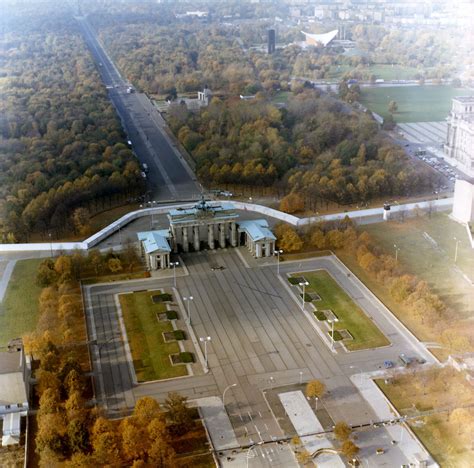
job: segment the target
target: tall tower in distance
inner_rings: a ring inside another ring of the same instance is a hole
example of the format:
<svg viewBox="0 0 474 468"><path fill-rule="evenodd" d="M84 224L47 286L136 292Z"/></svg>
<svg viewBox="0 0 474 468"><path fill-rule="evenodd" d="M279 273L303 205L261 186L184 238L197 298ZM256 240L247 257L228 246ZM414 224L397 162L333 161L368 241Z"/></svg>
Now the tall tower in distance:
<svg viewBox="0 0 474 468"><path fill-rule="evenodd" d="M269 29L268 32L268 54L272 54L275 52L276 40L276 34L275 29Z"/></svg>

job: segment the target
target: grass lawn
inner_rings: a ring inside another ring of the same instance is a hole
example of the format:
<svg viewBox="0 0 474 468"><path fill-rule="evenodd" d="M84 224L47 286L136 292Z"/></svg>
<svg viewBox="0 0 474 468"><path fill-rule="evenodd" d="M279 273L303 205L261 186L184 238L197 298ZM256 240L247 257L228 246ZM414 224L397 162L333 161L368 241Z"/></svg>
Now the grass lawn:
<svg viewBox="0 0 474 468"><path fill-rule="evenodd" d="M83 284L88 285L110 282L126 281L128 280L148 278L150 277L150 273L145 271L135 271L137 272L126 273L122 273L114 274L99 276L91 278L87 278L83 280Z"/></svg>
<svg viewBox="0 0 474 468"><path fill-rule="evenodd" d="M464 373L460 373L451 368L434 369L414 374L407 374L393 378L390 384L385 384L383 380L376 380L377 384L401 414L411 414L415 411L413 404L418 411L428 411L434 408L442 409L451 408L451 412L445 412L420 418L421 424L411 420L410 426L439 464L444 467L469 467L474 456L474 452L470 437L474 428L474 408L458 409L474 404L474 393L470 384L466 381Z"/></svg>
<svg viewBox="0 0 474 468"><path fill-rule="evenodd" d="M271 100L272 103L287 103L289 98L292 94L290 91L280 91L274 95Z"/></svg>
<svg viewBox="0 0 474 468"><path fill-rule="evenodd" d="M155 314L166 311L166 303L152 303L151 295L160 293L157 291L146 291L120 295L120 300L124 321L138 382L185 376L187 371L185 366L172 366L168 355L180 352L177 342L165 343L162 336L162 332L168 332L174 330L170 321L159 322Z"/></svg>
<svg viewBox="0 0 474 468"><path fill-rule="evenodd" d="M38 299L42 288L36 285L36 276L38 267L43 259L32 259L30 260L20 260L16 264L13 272L3 301L0 305L0 346L5 346L10 339L20 337L24 334L34 330L38 319Z"/></svg>
<svg viewBox="0 0 474 468"><path fill-rule="evenodd" d="M376 326L366 315L352 300L330 275L327 271L320 270L295 274L295 276L303 276L311 284L307 287L306 292L317 292L321 297L321 301L314 302L318 310L331 309L340 321L335 324L335 330L342 329L347 329L355 339L345 342L347 349L352 351L389 345L389 341Z"/></svg>
<svg viewBox="0 0 474 468"><path fill-rule="evenodd" d="M373 111L385 117L388 116L388 103L393 100L397 102L398 106L398 111L394 115L395 122L413 122L440 121L446 118L451 108L453 97L461 95L474 95L473 91L466 89L441 86L400 86L368 88L362 88L361 99L361 103Z"/></svg>
<svg viewBox="0 0 474 468"><path fill-rule="evenodd" d="M454 236L459 240L457 267L474 281L474 257L465 227L453 221L444 213L436 213L429 218L428 216L406 219L403 223L394 221L363 226L380 246L393 255L394 243L400 248L399 260L408 272L415 274L421 279L425 280L433 290L449 307L452 311L451 325L456 332L467 337L474 335L474 324L472 320L474 309L472 286L461 275L454 263L455 243ZM390 298L388 291L377 284L358 266L355 258L349 253L337 252L341 259L422 341L439 341L439 335L434 324L421 325L413 320L410 314L406 313L405 309ZM445 357L439 350L436 355Z"/></svg>

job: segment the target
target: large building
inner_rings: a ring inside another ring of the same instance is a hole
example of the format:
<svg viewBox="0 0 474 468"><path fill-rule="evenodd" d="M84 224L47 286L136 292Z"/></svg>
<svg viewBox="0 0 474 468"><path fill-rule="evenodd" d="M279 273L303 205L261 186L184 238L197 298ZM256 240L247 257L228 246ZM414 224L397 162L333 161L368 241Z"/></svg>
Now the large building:
<svg viewBox="0 0 474 468"><path fill-rule="evenodd" d="M240 245L245 245L253 256L257 258L274 255L276 238L270 230L268 223L265 219L239 221L239 216L233 204L228 202L218 202L208 203L204 199L193 207L172 209L168 212L169 229L137 233L140 244L141 252L150 270L170 268L170 253L197 251L204 249L215 250L215 248L236 247Z"/></svg>
<svg viewBox="0 0 474 468"><path fill-rule="evenodd" d="M268 32L268 54L272 54L275 52L276 46L276 33L275 29L269 29Z"/></svg>
<svg viewBox="0 0 474 468"><path fill-rule="evenodd" d="M446 157L454 164L470 176L474 176L474 97L454 97L451 113L448 118L447 137L445 148Z"/></svg>
<svg viewBox="0 0 474 468"><path fill-rule="evenodd" d="M322 34L316 34L308 33L301 31L305 37L305 41L304 45L309 46L321 46L326 47L336 38L338 34L338 29Z"/></svg>

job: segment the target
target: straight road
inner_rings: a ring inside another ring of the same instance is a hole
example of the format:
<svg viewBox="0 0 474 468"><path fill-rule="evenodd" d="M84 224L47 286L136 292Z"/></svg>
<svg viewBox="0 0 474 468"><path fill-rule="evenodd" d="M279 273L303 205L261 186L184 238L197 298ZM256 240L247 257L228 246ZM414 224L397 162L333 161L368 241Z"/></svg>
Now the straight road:
<svg viewBox="0 0 474 468"><path fill-rule="evenodd" d="M93 30L85 17L77 17L84 38L98 67L99 72L103 81L109 92L109 96L120 118L125 131L141 164L146 163L149 169L147 180L151 193L151 200L178 200L197 199L202 190L193 173L165 130L166 124L146 95L141 93L127 93L129 85L120 74L116 67L98 40Z"/></svg>

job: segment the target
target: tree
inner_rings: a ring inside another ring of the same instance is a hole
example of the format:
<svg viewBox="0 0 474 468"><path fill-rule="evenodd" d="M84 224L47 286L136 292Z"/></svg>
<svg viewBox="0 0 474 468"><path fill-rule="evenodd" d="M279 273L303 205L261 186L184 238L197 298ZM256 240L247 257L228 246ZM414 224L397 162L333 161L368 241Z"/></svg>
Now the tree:
<svg viewBox="0 0 474 468"><path fill-rule="evenodd" d="M156 439L152 441L150 448L148 452L149 460L155 468L166 468L176 466L176 455L174 449L166 442L162 439Z"/></svg>
<svg viewBox="0 0 474 468"><path fill-rule="evenodd" d="M114 465L115 464L119 466L121 464L120 451L121 441L120 434L113 422L101 417L99 417L94 423L92 431L92 444L94 451L95 459L96 457L98 463L103 465L108 464Z"/></svg>
<svg viewBox="0 0 474 468"><path fill-rule="evenodd" d="M121 262L122 261L118 258L110 258L107 263L108 269L109 269L111 273L116 273L120 272L123 268Z"/></svg>
<svg viewBox="0 0 474 468"><path fill-rule="evenodd" d="M189 407L187 402L188 398L171 391L165 401L165 407L168 412L168 417L174 426L173 430L180 434L186 433L193 425L193 420L192 411Z"/></svg>
<svg viewBox="0 0 474 468"><path fill-rule="evenodd" d="M292 192L283 198L280 203L280 210L289 213L293 213L300 212L304 210L304 200L302 196L298 193Z"/></svg>
<svg viewBox="0 0 474 468"><path fill-rule="evenodd" d="M37 285L44 287L48 286L56 282L58 277L57 273L54 268L54 262L50 259L49 259L42 262L38 268L36 279Z"/></svg>
<svg viewBox="0 0 474 468"><path fill-rule="evenodd" d="M304 242L298 234L295 229L290 226L284 226L283 229L280 229L281 234L280 237L277 233L279 247L286 252L292 252L300 250L303 246Z"/></svg>
<svg viewBox="0 0 474 468"><path fill-rule="evenodd" d="M345 422L341 421L337 422L334 428L334 434L337 439L341 441L344 441L348 439L352 431L351 427Z"/></svg>
<svg viewBox="0 0 474 468"><path fill-rule="evenodd" d="M359 447L355 445L353 441L346 439L342 444L340 449L342 454L346 456L349 460L353 458L359 451Z"/></svg>
<svg viewBox="0 0 474 468"><path fill-rule="evenodd" d="M160 404L156 400L150 397L141 397L136 403L134 410L133 415L139 424L145 426L149 424L156 419L162 420L164 416Z"/></svg>
<svg viewBox="0 0 474 468"><path fill-rule="evenodd" d="M326 237L322 230L317 228L312 232L310 241L312 246L313 246L319 249L323 249L326 248Z"/></svg>
<svg viewBox="0 0 474 468"><path fill-rule="evenodd" d="M389 102L388 107L388 111L392 114L396 113L398 109L398 105L396 101L393 100Z"/></svg>
<svg viewBox="0 0 474 468"><path fill-rule="evenodd" d="M309 398L321 398L324 393L325 393L326 389L325 384L320 381L315 379L310 381L309 381L306 386L306 396Z"/></svg>
<svg viewBox="0 0 474 468"><path fill-rule="evenodd" d="M123 420L120 425L120 430L122 438L122 451L128 461L139 459L144 459L150 442L146 428L147 427L137 423L137 422L132 416Z"/></svg>
<svg viewBox="0 0 474 468"><path fill-rule="evenodd" d="M89 433L87 421L83 418L79 417L79 418L70 419L68 423L67 430L69 445L70 450L74 453L81 452L85 452L89 449L90 445L89 438Z"/></svg>
<svg viewBox="0 0 474 468"><path fill-rule="evenodd" d="M298 462L302 464L303 465L307 464L311 459L312 458L310 453L305 449L302 449L304 450L298 452L296 456Z"/></svg>

